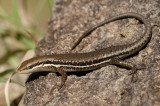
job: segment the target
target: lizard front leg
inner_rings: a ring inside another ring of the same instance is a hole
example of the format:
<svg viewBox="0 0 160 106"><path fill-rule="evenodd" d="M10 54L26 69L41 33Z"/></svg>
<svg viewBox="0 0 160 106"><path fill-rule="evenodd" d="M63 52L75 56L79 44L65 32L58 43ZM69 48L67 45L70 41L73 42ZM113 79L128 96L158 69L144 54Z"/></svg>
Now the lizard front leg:
<svg viewBox="0 0 160 106"><path fill-rule="evenodd" d="M64 85L66 81L67 77L67 75L65 71L64 72L64 67L61 67L57 69L57 73L58 71L61 75L61 82L59 86L58 84L58 90L60 90Z"/></svg>

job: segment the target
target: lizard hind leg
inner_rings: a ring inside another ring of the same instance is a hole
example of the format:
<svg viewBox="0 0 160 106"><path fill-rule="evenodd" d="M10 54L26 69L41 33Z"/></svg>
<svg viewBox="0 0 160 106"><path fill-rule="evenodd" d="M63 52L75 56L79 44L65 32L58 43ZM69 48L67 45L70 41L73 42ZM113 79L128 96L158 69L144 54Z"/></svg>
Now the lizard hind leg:
<svg viewBox="0 0 160 106"><path fill-rule="evenodd" d="M137 71L136 67L135 67L131 64L121 60L117 59L115 59L115 58L111 60L111 64L120 66L131 69L129 75L132 75L131 82L136 82L138 79Z"/></svg>

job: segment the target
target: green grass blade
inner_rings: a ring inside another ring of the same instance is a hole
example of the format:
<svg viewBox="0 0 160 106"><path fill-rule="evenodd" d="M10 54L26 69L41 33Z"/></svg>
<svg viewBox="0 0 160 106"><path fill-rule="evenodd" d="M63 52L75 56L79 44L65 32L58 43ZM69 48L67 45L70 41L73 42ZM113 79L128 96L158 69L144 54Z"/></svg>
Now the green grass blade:
<svg viewBox="0 0 160 106"><path fill-rule="evenodd" d="M20 25L21 21L20 20L19 11L19 7L17 1L18 0L12 0L12 19L13 23L17 24L15 25Z"/></svg>
<svg viewBox="0 0 160 106"><path fill-rule="evenodd" d="M19 50L21 49L17 50L6 52L8 53L4 55L0 60L0 64L6 63L10 57L18 53L23 51L24 50Z"/></svg>
<svg viewBox="0 0 160 106"><path fill-rule="evenodd" d="M13 72L15 70L13 69L8 69L6 70L5 71L0 73L0 78L1 78L0 81L0 82L5 80L2 78L1 77L3 77Z"/></svg>

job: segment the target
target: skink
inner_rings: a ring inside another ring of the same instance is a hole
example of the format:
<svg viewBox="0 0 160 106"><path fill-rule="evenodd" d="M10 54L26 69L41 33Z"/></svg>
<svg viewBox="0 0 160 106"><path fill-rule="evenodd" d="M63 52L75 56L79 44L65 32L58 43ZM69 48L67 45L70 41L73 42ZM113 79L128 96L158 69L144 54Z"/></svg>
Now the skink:
<svg viewBox="0 0 160 106"><path fill-rule="evenodd" d="M42 56L34 57L25 61L18 67L16 72L25 74L30 73L42 71L45 71L58 72L62 75L61 86L60 84L61 88L63 86L65 82L67 77L66 72L85 71L87 71L97 69L103 67L107 65L119 65L128 68L130 68L133 73L137 72L136 71L136 68L130 64L127 63L121 60L137 52L143 48L149 41L151 38L151 28L150 21L146 18L139 14L135 13L125 13L114 17L110 18L103 21L92 27L83 34L78 40L72 48L71 50L72 50L80 43L83 38L89 35L93 31L99 27L111 22L122 19L127 18L134 18L140 21L144 24L145 27L144 34L141 38L133 43L124 45L113 46L98 50L85 53L73 53L59 54L55 54Z"/></svg>

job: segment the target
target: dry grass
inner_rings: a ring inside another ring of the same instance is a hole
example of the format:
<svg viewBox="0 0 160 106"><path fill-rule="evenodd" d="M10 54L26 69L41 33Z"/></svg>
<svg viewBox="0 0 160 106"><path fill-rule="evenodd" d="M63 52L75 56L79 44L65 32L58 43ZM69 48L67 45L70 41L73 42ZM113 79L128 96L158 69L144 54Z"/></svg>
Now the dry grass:
<svg viewBox="0 0 160 106"><path fill-rule="evenodd" d="M35 43L43 37L47 29L47 22L49 21L51 14L52 4L52 0L2 0L0 2L0 52L1 50L0 57L0 89L4 89L5 83L8 82L7 79L20 63L21 59L22 59L24 54L29 50L33 50L35 47ZM19 86L17 83L11 83L10 86L6 85L6 87L5 92L7 96L9 94L8 105L17 97L22 93L24 92L24 87ZM11 79L13 79L17 82L24 83L26 79L21 75L15 75L17 76ZM0 94L2 94L0 97L0 101L5 101L4 100L4 90L1 90ZM1 102L0 105L6 105L6 103L5 102ZM7 90L9 87L9 92ZM13 94L14 96L10 95Z"/></svg>

